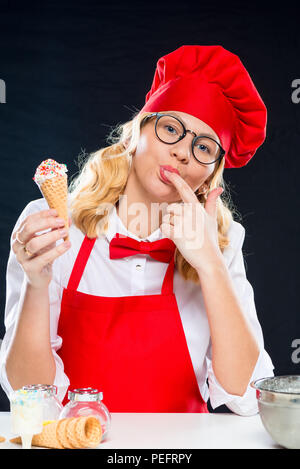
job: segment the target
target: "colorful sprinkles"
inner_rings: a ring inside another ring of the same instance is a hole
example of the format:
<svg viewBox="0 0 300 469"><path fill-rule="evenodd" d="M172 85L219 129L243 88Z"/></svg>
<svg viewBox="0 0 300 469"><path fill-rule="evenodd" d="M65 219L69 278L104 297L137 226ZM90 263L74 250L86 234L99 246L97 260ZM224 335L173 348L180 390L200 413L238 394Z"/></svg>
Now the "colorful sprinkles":
<svg viewBox="0 0 300 469"><path fill-rule="evenodd" d="M22 405L26 404L30 402L41 402L44 396L42 394L40 390L32 390L28 391L28 390L21 389L19 390L13 391L10 396L10 401L15 405Z"/></svg>
<svg viewBox="0 0 300 469"><path fill-rule="evenodd" d="M64 176L67 171L67 167L65 164L61 164L50 158L43 161L42 162L37 168L34 176L32 179L38 184L40 184L46 180L46 179L51 178L58 176Z"/></svg>

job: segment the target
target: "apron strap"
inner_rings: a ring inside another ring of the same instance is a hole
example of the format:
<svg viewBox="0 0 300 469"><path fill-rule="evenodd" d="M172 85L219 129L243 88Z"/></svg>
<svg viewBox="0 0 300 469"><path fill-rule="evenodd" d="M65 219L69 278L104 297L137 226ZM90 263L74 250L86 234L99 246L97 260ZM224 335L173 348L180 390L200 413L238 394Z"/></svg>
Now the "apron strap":
<svg viewBox="0 0 300 469"><path fill-rule="evenodd" d="M85 234L85 237L82 243L74 264L69 280L67 287L67 289L74 290L76 291L78 287L89 257L94 245L97 238L88 238ZM167 295L169 294L173 294L173 282L174 274L175 256L173 256L168 266L162 285L161 294Z"/></svg>
<svg viewBox="0 0 300 469"><path fill-rule="evenodd" d="M76 259L69 280L67 288L73 290L77 290L83 273L88 260L89 256L97 238L88 238L86 235L82 243Z"/></svg>
<svg viewBox="0 0 300 469"><path fill-rule="evenodd" d="M173 294L173 285L174 273L175 259L175 255L174 255L171 260L168 266L163 282L161 293L162 294L166 295Z"/></svg>

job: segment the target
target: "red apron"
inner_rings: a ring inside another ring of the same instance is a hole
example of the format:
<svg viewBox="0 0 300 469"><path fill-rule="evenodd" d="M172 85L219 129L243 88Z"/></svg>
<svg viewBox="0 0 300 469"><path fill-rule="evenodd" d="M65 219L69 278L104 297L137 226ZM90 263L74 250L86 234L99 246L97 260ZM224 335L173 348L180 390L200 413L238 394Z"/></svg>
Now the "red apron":
<svg viewBox="0 0 300 469"><path fill-rule="evenodd" d="M63 361L65 372L70 380L70 388L93 387L103 392L104 402L111 412L175 412L208 413L207 406L200 393L188 348L175 296L173 292L174 256L168 266L162 286L161 294L137 296L107 297L91 295L76 291L82 276L91 251L97 238L90 239L85 236L75 262L67 287L63 292L58 330L58 334L62 337L62 346L58 353ZM101 282L101 266L99 272L99 282Z"/></svg>

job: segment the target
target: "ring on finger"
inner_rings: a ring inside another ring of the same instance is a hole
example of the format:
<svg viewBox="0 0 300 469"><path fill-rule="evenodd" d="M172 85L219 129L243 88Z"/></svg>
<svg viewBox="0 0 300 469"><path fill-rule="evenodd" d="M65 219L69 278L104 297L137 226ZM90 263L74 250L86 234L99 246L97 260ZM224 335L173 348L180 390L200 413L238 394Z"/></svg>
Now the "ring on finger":
<svg viewBox="0 0 300 469"><path fill-rule="evenodd" d="M25 244L23 248L25 252L28 256L32 256L34 254L32 253L27 249L26 245Z"/></svg>
<svg viewBox="0 0 300 469"><path fill-rule="evenodd" d="M20 240L18 236L19 234L19 232L16 232L16 240L22 245L26 244Z"/></svg>

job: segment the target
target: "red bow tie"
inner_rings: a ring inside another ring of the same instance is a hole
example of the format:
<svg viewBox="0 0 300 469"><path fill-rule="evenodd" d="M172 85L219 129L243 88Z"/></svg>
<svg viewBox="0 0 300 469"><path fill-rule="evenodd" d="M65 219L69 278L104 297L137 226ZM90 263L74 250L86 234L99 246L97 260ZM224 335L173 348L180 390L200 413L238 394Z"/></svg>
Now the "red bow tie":
<svg viewBox="0 0 300 469"><path fill-rule="evenodd" d="M111 241L109 246L110 256L111 259L126 257L141 253L144 254L149 254L153 258L161 262L169 263L173 257L176 247L175 243L168 238L164 238L153 242L138 241L132 238L128 237L123 234L121 238L119 233L116 233L115 237Z"/></svg>

